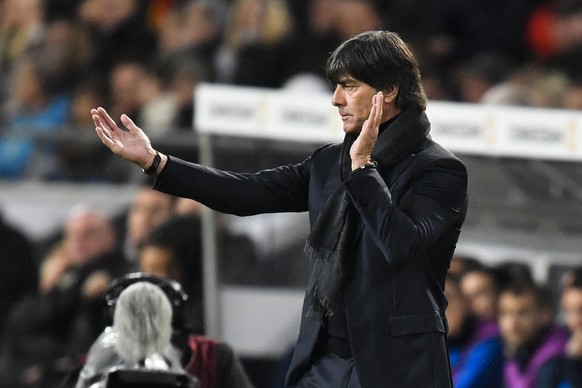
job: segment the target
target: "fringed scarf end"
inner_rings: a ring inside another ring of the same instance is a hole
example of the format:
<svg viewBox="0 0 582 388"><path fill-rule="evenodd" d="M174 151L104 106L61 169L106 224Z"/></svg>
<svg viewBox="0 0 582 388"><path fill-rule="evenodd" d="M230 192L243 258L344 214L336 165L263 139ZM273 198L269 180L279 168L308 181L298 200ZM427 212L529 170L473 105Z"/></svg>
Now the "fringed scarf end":
<svg viewBox="0 0 582 388"><path fill-rule="evenodd" d="M333 315L333 311L331 307L331 301L327 298L322 296L315 290L313 290L313 302L306 313L306 317L310 319L323 325L325 325L324 319L328 319Z"/></svg>
<svg viewBox="0 0 582 388"><path fill-rule="evenodd" d="M304 252L311 261L315 261L319 260L323 261L327 261L331 255L332 251L326 248L321 247L314 243L309 240L307 240L304 246Z"/></svg>

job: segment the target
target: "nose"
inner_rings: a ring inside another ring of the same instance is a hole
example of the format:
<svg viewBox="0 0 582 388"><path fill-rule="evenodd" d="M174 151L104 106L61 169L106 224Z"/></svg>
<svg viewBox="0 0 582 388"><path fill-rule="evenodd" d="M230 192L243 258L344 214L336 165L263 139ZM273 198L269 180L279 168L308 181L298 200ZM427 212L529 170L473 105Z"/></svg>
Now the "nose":
<svg viewBox="0 0 582 388"><path fill-rule="evenodd" d="M332 105L333 105L337 107L345 105L345 101L341 85L337 85L332 96L332 101L331 99Z"/></svg>

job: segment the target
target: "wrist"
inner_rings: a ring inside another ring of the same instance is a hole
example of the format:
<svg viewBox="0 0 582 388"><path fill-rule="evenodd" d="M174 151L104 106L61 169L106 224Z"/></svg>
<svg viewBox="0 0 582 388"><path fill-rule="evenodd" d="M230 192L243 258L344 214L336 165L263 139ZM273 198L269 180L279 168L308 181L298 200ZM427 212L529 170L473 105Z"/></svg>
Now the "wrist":
<svg viewBox="0 0 582 388"><path fill-rule="evenodd" d="M152 147L148 147L147 151L146 149L146 154L144 158L143 162L137 163L140 168L145 171L146 170L151 167L158 152L154 149Z"/></svg>
<svg viewBox="0 0 582 388"><path fill-rule="evenodd" d="M353 175L363 170L372 168L376 168L378 165L378 163L374 161L370 161L357 166L354 168L354 164L352 164L352 170L351 174Z"/></svg>
<svg viewBox="0 0 582 388"><path fill-rule="evenodd" d="M156 175L161 171L162 165L162 156L166 156L154 150L152 150L152 156L146 164L145 167L142 167L143 172L147 175L152 176Z"/></svg>
<svg viewBox="0 0 582 388"><path fill-rule="evenodd" d="M362 168L362 166L370 166L376 167L377 163L372 161L371 158L366 158L362 159L356 159L352 160L351 165L352 172L358 170Z"/></svg>

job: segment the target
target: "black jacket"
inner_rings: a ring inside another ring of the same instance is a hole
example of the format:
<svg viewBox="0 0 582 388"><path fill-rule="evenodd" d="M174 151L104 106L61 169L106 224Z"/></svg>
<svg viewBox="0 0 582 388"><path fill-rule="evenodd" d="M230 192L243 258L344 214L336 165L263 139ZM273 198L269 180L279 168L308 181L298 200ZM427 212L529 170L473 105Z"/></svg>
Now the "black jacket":
<svg viewBox="0 0 582 388"><path fill-rule="evenodd" d="M317 150L304 162L249 174L230 173L171 158L155 183L155 189L176 195L193 198L218 211L240 215L249 215L261 213L309 211L312 226L329 196L338 185L345 184L350 197L360 216L353 275L345 280L343 293L352 353L362 387L448 387L452 386L445 339L446 323L444 316L446 302L443 292L445 278L467 209L467 176L465 167L457 158L427 137L417 148L386 171L379 169L364 169L342 183L339 171L340 145L325 146ZM295 385L310 366L311 356L321 327L319 323L304 317L313 295L306 293L299 336L287 378L287 384ZM420 125L421 119L409 116L402 117L409 126Z"/></svg>

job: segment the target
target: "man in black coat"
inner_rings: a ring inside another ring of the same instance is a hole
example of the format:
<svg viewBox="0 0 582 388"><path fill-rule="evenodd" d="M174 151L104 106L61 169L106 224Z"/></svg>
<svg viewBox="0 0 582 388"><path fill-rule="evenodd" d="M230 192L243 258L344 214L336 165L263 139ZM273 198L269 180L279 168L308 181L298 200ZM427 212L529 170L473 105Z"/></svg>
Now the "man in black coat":
<svg viewBox="0 0 582 388"><path fill-rule="evenodd" d="M443 292L446 273L464 220L467 206L467 175L463 163L429 138L430 124L425 114L426 98L421 86L418 66L411 52L396 34L386 31L373 31L360 34L342 43L331 55L327 64L327 77L336 85L332 100L342 118L345 137L343 143L321 147L303 162L249 174L226 172L183 161L154 151L146 135L124 114L120 120L129 131L122 131L102 107L91 111L97 133L105 145L115 153L157 176L154 188L171 194L192 198L218 211L240 215L274 212L309 211L311 228L305 249L310 261L311 273L305 298L300 332L287 378L287 385L301 387L452 387L446 344L445 298Z"/></svg>

